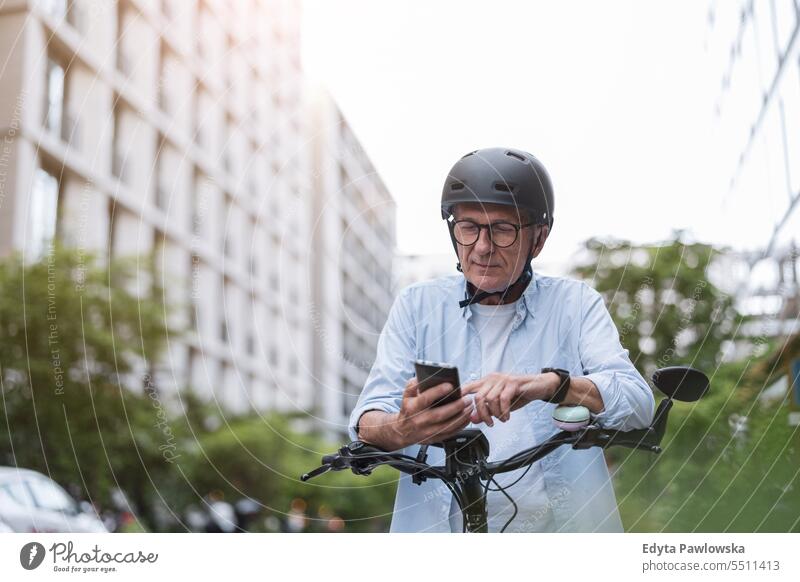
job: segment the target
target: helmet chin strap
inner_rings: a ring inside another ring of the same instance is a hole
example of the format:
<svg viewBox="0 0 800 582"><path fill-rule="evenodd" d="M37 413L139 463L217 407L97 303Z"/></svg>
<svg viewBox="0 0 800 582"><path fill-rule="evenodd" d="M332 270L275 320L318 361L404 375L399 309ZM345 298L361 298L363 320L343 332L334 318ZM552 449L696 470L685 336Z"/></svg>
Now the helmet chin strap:
<svg viewBox="0 0 800 582"><path fill-rule="evenodd" d="M529 260L519 278L513 283L503 290L493 292L485 291L476 292L477 290L473 284L467 281L467 290L465 299L459 302L459 307L464 308L475 303L479 303L489 297L496 296L500 296L501 302L504 301L507 295L512 295L515 291L519 290L520 292L524 291L532 280L532 268Z"/></svg>
<svg viewBox="0 0 800 582"><path fill-rule="evenodd" d="M507 295L511 295L518 290L521 292L525 290L531 281L533 277L531 262L535 241L533 241L530 248L526 262L526 266L518 279L503 290L493 292L485 291L478 291L476 287L467 280L466 298L459 302L459 307L464 308L475 303L479 303L489 297L500 295L501 302L504 301ZM458 245L455 237L452 223L448 221L448 228L452 244L458 258ZM459 260L456 266L457 270L463 273L463 269Z"/></svg>

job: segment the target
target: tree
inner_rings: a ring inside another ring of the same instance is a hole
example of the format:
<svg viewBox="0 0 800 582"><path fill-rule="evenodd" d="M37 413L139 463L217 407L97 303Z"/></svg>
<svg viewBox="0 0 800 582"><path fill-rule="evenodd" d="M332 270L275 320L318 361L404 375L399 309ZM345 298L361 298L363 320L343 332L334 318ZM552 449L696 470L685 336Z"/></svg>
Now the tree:
<svg viewBox="0 0 800 582"><path fill-rule="evenodd" d="M648 377L657 368L673 365L690 365L705 370L714 370L719 360L724 342L732 337L744 319L733 307L733 298L716 287L708 278L709 268L722 251L706 244L682 242L680 232L666 244L637 246L627 241L605 241L590 239L584 245L585 261L573 270L575 275L586 280L603 295L609 310L618 328L623 346L629 350L632 362Z"/></svg>
<svg viewBox="0 0 800 582"><path fill-rule="evenodd" d="M625 527L632 531L783 532L800 531L800 496L796 495L800 482L800 451L797 432L788 422L788 408L780 404L763 405L757 397L769 380L759 371L763 356L750 361L723 364L712 377L712 387L708 397L692 405L678 404L673 408L661 455L653 458L640 453L613 451L616 492Z"/></svg>
<svg viewBox="0 0 800 582"><path fill-rule="evenodd" d="M16 254L0 262L0 379L3 397L0 403L0 463L39 470L88 499L108 507L112 489L121 486L145 511L149 495L157 494L159 480L169 473L170 464L159 448L166 435L157 425L158 410L153 404L157 391L149 379L148 368L159 357L168 333L163 306L155 299L162 296L147 262L129 260L100 263L94 255L52 246L40 261L26 265Z"/></svg>
<svg viewBox="0 0 800 582"><path fill-rule="evenodd" d="M250 416L227 420L219 429L198 436L191 456L177 461L199 494L204 495L211 491L220 491L229 502L247 496L261 503L264 512L285 519L294 499L301 499L309 518L307 531L326 531L327 521L332 515L344 520L347 531L379 531L387 529L398 476L394 470L384 467L368 478L357 476L348 471L336 472L306 483L300 482L299 477L319 465L322 455L332 453L338 447L313 434L300 433L292 429L288 418L275 414L264 416Z"/></svg>
<svg viewBox="0 0 800 582"><path fill-rule="evenodd" d="M574 271L603 294L622 341L640 372L648 378L655 368L673 365L690 365L706 372L712 381L709 395L695 404L676 404L670 414L669 425L660 456L614 448L607 452L624 526L631 531L800 531L800 497L797 493L800 459L796 431L789 426L786 406L763 405L758 398L763 388L773 381L775 354L784 352L782 345L768 345L758 339L751 342L746 359L726 362L721 356L725 342L735 339L745 317L736 312L731 299L708 280L707 272L723 251L702 243L684 244L679 234L666 244L637 246L625 241L605 242L593 239L584 244L588 260Z"/></svg>

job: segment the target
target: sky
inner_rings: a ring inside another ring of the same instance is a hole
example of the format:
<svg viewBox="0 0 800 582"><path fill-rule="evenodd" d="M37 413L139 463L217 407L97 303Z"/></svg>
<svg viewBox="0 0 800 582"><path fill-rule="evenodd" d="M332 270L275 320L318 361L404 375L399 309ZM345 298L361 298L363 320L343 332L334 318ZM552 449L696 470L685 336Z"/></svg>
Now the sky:
<svg viewBox="0 0 800 582"><path fill-rule="evenodd" d="M658 3L627 1L605 2L475 2L469 1L389 2L305 0L302 59L311 82L324 84L333 95L398 204L398 252L418 254L449 252L451 246L437 206L447 171L464 154L480 147L507 146L530 151L546 165L555 188L555 225L541 258L557 270L568 263L582 241L590 237L614 237L654 243L683 228L699 241L725 241L725 234L713 220L732 172L713 155L714 101L718 91L719 67L711 69L704 46L707 29L707 3L692 1Z"/></svg>

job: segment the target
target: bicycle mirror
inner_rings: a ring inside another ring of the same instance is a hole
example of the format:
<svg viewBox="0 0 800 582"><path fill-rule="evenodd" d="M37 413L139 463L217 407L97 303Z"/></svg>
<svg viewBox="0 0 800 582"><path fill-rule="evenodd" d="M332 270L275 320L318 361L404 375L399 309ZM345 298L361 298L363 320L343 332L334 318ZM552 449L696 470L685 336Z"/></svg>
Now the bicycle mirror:
<svg viewBox="0 0 800 582"><path fill-rule="evenodd" d="M705 395L709 388L709 379L703 372L690 367L674 366L656 370L652 377L653 382L659 390L672 399L684 402L695 402Z"/></svg>

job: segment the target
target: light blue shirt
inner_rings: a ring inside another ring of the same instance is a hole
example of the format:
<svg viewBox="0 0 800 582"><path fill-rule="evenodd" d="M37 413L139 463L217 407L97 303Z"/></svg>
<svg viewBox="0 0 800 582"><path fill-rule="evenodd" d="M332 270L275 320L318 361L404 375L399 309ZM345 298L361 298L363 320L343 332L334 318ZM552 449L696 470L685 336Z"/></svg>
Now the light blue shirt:
<svg viewBox="0 0 800 582"><path fill-rule="evenodd" d="M545 366L568 369L573 376L585 376L597 386L604 403L604 411L595 417L595 423L607 428L629 430L650 426L654 411L654 396L649 386L633 366L600 294L583 282L571 279L536 275L516 305L516 312L505 349L510 353L508 374L536 374ZM414 360L421 359L449 363L458 367L462 384L483 377L480 338L472 320L472 309L457 306L465 294L465 279L459 274L413 285L401 291L394 303L378 343L376 359L350 420L349 434L355 441L357 420L368 410L399 412L405 383L414 375ZM574 532L623 531L608 470L601 449L574 450L564 445L537 463L544 482L549 529ZM398 486L391 527L392 532L448 532L451 494L437 479L416 485L403 473ZM515 424L512 438L493 439L493 430L484 424L470 425L486 432L491 447L490 460L499 460L544 441L558 431L551 420L555 404L535 401L512 413L510 422ZM515 531L540 531L538 520L545 512L516 515ZM443 449L430 446L427 462L435 466L444 464ZM516 501L525 496L525 489L508 488L508 492ZM404 453L416 457L419 445L404 448Z"/></svg>

